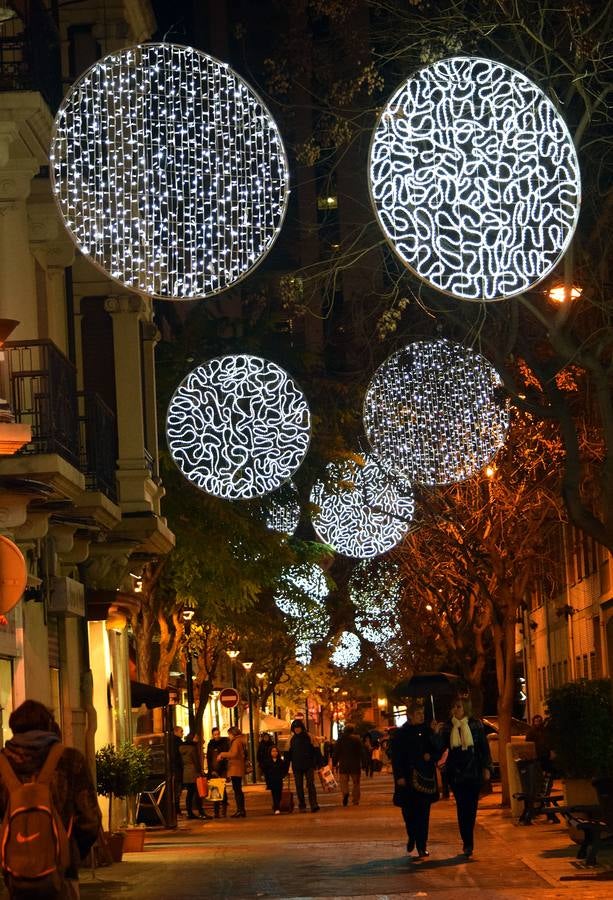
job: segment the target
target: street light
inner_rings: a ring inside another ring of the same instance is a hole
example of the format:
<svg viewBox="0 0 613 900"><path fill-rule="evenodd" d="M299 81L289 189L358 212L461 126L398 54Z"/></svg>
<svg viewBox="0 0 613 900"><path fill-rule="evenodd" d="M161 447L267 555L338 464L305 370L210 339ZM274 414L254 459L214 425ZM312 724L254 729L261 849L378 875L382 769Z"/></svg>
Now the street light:
<svg viewBox="0 0 613 900"><path fill-rule="evenodd" d="M193 680L193 672L191 648L190 643L191 623L196 610L189 608L184 608L182 612L182 616L185 627L186 643L186 683L188 710L188 720L190 733L194 733L195 726L194 703Z"/></svg>
<svg viewBox="0 0 613 900"><path fill-rule="evenodd" d="M338 686L333 688L334 700L334 719L336 723L336 738L337 740L339 735L338 702L338 693L340 689ZM331 740L335 739L334 736L334 720L331 727Z"/></svg>
<svg viewBox="0 0 613 900"><path fill-rule="evenodd" d="M232 649L227 649L225 651L231 662L232 687L235 691L237 688L235 666L235 662L240 653L240 650ZM239 703L234 708L234 726L237 727L239 723L238 720L238 709Z"/></svg>
<svg viewBox="0 0 613 900"><path fill-rule="evenodd" d="M255 744L255 738L253 728L253 702L252 689L251 670L254 664L253 661L244 661L242 664L246 673L248 700L249 728L250 736L250 754L252 769L252 780L254 784L257 782L256 761Z"/></svg>

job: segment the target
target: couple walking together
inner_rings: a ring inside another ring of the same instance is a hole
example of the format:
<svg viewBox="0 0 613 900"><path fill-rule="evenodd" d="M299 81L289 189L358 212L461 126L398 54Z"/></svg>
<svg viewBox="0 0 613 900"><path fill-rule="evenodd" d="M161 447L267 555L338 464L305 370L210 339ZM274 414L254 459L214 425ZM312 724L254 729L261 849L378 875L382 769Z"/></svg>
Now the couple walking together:
<svg viewBox="0 0 613 900"><path fill-rule="evenodd" d="M408 721L394 733L391 743L391 758L395 785L394 804L401 808L408 836L407 850L410 854L416 848L420 859L429 856L427 846L431 804L439 799L436 774L437 762L445 756L445 772L456 803L458 824L462 845L462 852L468 859L472 855L474 844L473 836L481 787L491 776L491 757L483 726L479 720L472 717L470 703L467 697L457 697L452 706L450 720L444 724L434 722L426 726L423 705L415 702L407 707Z"/></svg>

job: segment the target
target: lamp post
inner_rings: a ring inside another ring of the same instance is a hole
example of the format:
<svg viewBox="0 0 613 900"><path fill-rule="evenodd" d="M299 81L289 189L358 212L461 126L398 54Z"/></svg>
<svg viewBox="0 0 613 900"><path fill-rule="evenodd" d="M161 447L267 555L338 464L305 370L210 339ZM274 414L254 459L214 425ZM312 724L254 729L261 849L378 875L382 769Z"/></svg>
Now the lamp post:
<svg viewBox="0 0 613 900"><path fill-rule="evenodd" d="M225 651L231 662L232 687L236 690L237 687L235 665L235 661L238 657L241 651L234 649L228 649ZM239 704L234 709L234 726L238 727L238 714Z"/></svg>
<svg viewBox="0 0 613 900"><path fill-rule="evenodd" d="M182 614L183 621L185 626L186 644L186 684L188 711L188 720L190 733L194 733L195 726L194 703L193 680L193 670L191 649L190 642L191 624L195 611L189 608L184 608Z"/></svg>
<svg viewBox="0 0 613 900"><path fill-rule="evenodd" d="M338 686L333 688L334 700L334 708L333 721L331 727L331 740L335 739L334 738L334 722L336 722L336 738L337 740L339 735L338 720L338 693L340 689Z"/></svg>
<svg viewBox="0 0 613 900"><path fill-rule="evenodd" d="M252 783L257 783L256 761L255 742L255 737L253 729L253 704L251 670L254 664L252 661L244 661L242 664L246 673L248 700L249 730L250 734L249 742L250 750L250 756L252 768Z"/></svg>

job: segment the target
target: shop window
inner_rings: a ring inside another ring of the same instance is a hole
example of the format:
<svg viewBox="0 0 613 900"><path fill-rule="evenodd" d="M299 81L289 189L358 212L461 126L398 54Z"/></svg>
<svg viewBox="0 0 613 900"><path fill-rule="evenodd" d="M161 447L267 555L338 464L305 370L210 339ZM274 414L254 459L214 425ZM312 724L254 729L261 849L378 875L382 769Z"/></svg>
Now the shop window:
<svg viewBox="0 0 613 900"><path fill-rule="evenodd" d="M11 737L12 733L8 725L9 719L14 707L13 688L13 663L11 658L0 658L0 739L2 748Z"/></svg>

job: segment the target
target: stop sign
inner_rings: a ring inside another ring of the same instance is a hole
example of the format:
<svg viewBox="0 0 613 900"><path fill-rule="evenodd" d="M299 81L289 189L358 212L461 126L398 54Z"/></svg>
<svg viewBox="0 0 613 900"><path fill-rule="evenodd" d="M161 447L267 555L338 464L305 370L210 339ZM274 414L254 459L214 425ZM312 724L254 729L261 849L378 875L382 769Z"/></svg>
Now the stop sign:
<svg viewBox="0 0 613 900"><path fill-rule="evenodd" d="M219 695L219 701L221 705L228 709L236 707L239 701L239 693L233 688L224 688Z"/></svg>

